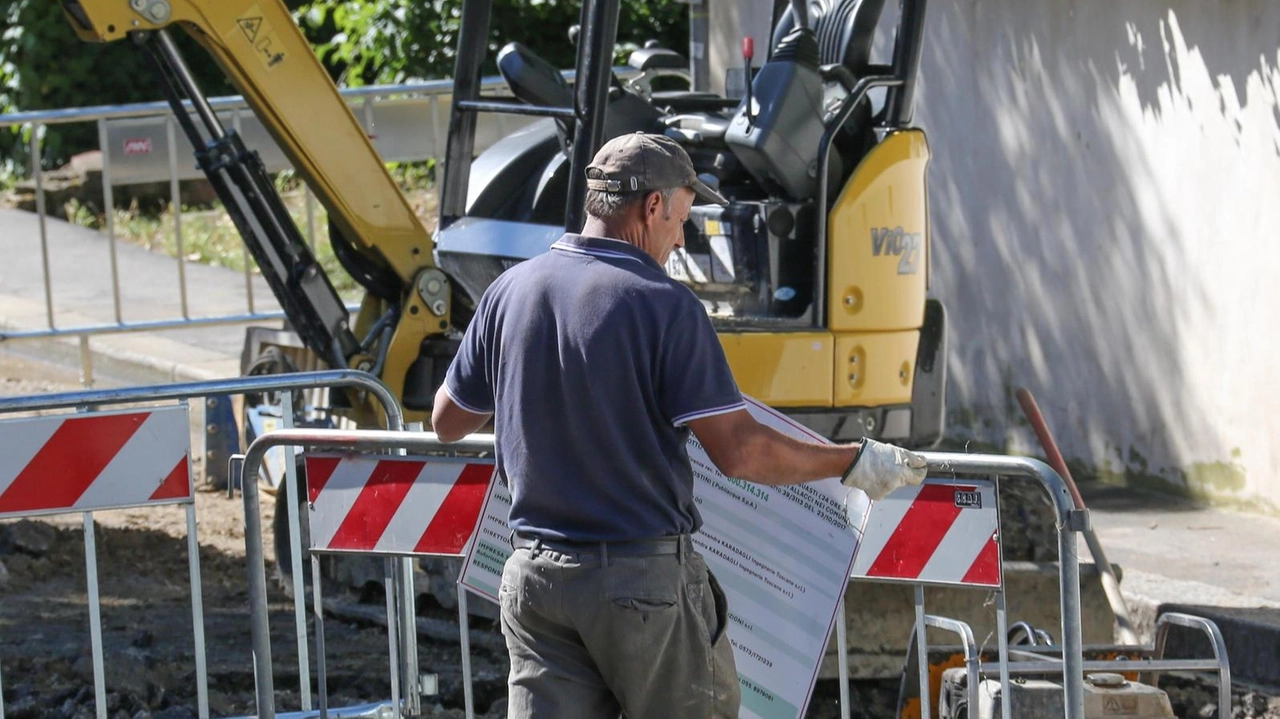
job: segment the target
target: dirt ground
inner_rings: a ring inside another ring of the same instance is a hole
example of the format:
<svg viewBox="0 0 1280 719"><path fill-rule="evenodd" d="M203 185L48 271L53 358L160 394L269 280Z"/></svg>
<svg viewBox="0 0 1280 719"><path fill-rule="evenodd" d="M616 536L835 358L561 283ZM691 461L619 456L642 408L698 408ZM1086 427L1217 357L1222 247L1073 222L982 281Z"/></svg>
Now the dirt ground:
<svg viewBox="0 0 1280 719"><path fill-rule="evenodd" d="M94 526L105 661L107 715L112 719L193 719L197 708L195 647L191 591L188 581L187 516L183 506L96 512ZM62 515L31 520L0 520L0 678L6 719L92 719L95 710L86 571L84 521L82 515ZM242 501L203 487L195 499L211 717L245 716L255 714ZM391 697L386 627L352 617L354 612L377 616L386 602L375 590L362 597L326 588L326 596L353 610L323 619L330 707L346 707ZM423 699L424 715L464 717L459 643L438 638L456 619L456 613L424 600L418 612L437 637L419 637L419 669L439 676L439 693ZM269 581L275 686L278 712L301 709L293 604L275 581ZM505 658L499 632L490 619L474 618L471 626L477 715L505 717ZM76 389L75 374L0 352L0 396L38 394ZM897 682L854 682L853 717L889 717L896 703ZM1213 693L1197 681L1170 682L1178 717L1215 717ZM1237 689L1234 717L1280 717L1280 700ZM815 719L839 717L838 688L834 681L821 681L807 716ZM311 660L315 664L314 622L308 609ZM273 511L269 502L262 509L263 527L270 527ZM268 563L275 558L267 545Z"/></svg>
<svg viewBox="0 0 1280 719"><path fill-rule="evenodd" d="M95 512L94 525L109 714L113 719L185 719L194 715L197 708L195 646L189 573L186 508L179 506ZM0 676L7 719L46 717L81 719L94 715L93 678L83 516L78 514L0 521ZM207 487L200 487L195 500L211 716L239 716L255 714L242 500ZM390 695L387 629L367 621L325 616L324 626L330 707L339 707L386 700ZM301 709L293 604L274 580L269 581L277 709L282 712ZM459 643L420 639L420 671L439 674L440 695L424 698L424 714L460 717L463 704ZM39 394L77 389L76 374L0 353L0 396ZM506 659L481 645L472 650L478 713L483 714L502 698ZM326 588L325 597L385 617L382 595L359 597ZM454 612L423 606L423 616L442 625L457 619ZM476 619L472 631L501 638L491 621ZM308 604L311 661L315 665L314 621ZM274 508L264 501L262 526L270 528ZM275 558L269 545L265 547L269 565Z"/></svg>

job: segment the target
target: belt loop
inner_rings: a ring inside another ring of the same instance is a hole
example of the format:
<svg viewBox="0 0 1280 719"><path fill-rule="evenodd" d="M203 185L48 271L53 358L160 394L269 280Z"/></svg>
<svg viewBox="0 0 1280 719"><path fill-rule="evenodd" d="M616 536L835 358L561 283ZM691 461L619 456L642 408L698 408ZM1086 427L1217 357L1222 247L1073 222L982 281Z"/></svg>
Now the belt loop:
<svg viewBox="0 0 1280 719"><path fill-rule="evenodd" d="M608 555L608 542L604 541L599 542L600 554L600 560L602 568L606 568L609 566Z"/></svg>
<svg viewBox="0 0 1280 719"><path fill-rule="evenodd" d="M677 535L677 557L678 563L683 565L685 562L686 542L688 535Z"/></svg>

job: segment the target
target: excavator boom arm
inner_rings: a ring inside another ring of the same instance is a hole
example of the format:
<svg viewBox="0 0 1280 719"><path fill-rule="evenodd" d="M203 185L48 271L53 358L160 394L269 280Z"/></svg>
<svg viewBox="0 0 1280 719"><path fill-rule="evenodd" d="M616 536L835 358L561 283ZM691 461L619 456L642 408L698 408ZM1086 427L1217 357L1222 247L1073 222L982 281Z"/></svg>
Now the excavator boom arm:
<svg viewBox="0 0 1280 719"><path fill-rule="evenodd" d="M430 236L387 171L365 131L342 98L281 0L63 0L62 6L82 40L97 42L118 41L135 32L157 31L176 24L207 49L270 132L286 156L316 194L338 232L362 254L399 279L403 291L421 269L431 266L433 245Z"/></svg>

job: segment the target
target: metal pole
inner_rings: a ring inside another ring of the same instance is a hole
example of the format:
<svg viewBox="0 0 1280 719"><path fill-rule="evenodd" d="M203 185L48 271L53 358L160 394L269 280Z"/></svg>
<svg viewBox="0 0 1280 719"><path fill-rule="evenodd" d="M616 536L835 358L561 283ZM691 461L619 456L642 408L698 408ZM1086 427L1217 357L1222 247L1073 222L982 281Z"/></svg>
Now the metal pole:
<svg viewBox="0 0 1280 719"><path fill-rule="evenodd" d="M117 324L123 324L119 283L118 261L114 228L114 204L110 165L110 144L105 120L99 120L98 124L102 163L102 176L105 223L108 241L112 286L114 317Z"/></svg>
<svg viewBox="0 0 1280 719"><path fill-rule="evenodd" d="M298 505L304 495L304 488L298 480L295 457L291 451L286 453L285 473L289 535L289 544L291 551L291 565L295 615L296 637L302 711L312 711L310 677L310 660L308 652L307 631L305 609L305 588L301 555L301 532ZM291 391L280 392L282 411L282 426L287 429L293 429L294 408ZM252 482L254 475L241 480Z"/></svg>
<svg viewBox="0 0 1280 719"><path fill-rule="evenodd" d="M246 565L249 590L250 622L256 698L256 714L259 719L275 719L274 695L267 602L267 596L261 522L256 476L258 469L258 463L250 465L246 456L241 483L245 520Z"/></svg>
<svg viewBox="0 0 1280 719"><path fill-rule="evenodd" d="M321 572L319 556L312 553L310 561L313 583L313 610L316 627L317 663L320 719L328 719L328 702L326 658L324 631L323 606L321 591Z"/></svg>
<svg viewBox="0 0 1280 719"><path fill-rule="evenodd" d="M83 524L91 636L91 645L95 692L95 705L97 719L106 719L107 714L100 600L96 559L96 547L93 514L86 511L83 515Z"/></svg>
<svg viewBox="0 0 1280 719"><path fill-rule="evenodd" d="M87 388L91 388L94 383L92 357L89 344L89 335L81 334L78 338L79 349L81 364L81 385Z"/></svg>
<svg viewBox="0 0 1280 719"><path fill-rule="evenodd" d="M710 75L708 45L709 39L709 3L714 0L689 0L689 22L690 40L689 51L691 91L710 91Z"/></svg>
<svg viewBox="0 0 1280 719"><path fill-rule="evenodd" d="M205 396L219 394L232 394L326 387L342 387L353 388L372 394L385 411L388 429L398 431L404 427L403 413L395 397L383 383L370 374L356 370L329 370L318 372L302 372L289 374L231 378L223 380L179 383L37 395L0 398L0 414L41 409L73 408L89 405L117 404L141 400L155 401Z"/></svg>
<svg viewBox="0 0 1280 719"><path fill-rule="evenodd" d="M324 601L320 596L320 555L311 554L311 607L316 619L316 665L317 681L320 685L320 719L329 719L329 670L325 668L324 631Z"/></svg>
<svg viewBox="0 0 1280 719"><path fill-rule="evenodd" d="M1006 597L1004 590L1002 575L1000 587L996 591L995 601L998 639L998 660L1000 668L1002 719L1012 719L1011 712L1009 654ZM992 475L991 480L994 485L998 503L1000 482L999 475Z"/></svg>
<svg viewBox="0 0 1280 719"><path fill-rule="evenodd" d="M467 592L460 579L457 588L462 664L464 700L464 706L466 719L474 719L474 696L469 635L469 614Z"/></svg>
<svg viewBox="0 0 1280 719"><path fill-rule="evenodd" d="M584 4L581 15L582 25L578 45L574 90L575 106L577 113L571 159L571 167L578 168L576 172L571 172L567 194L566 230L573 233L581 230L585 217L583 205L586 189L585 169L603 142L605 111L612 72L611 63L592 60L610 57L616 41L619 9L619 0L598 0Z"/></svg>
<svg viewBox="0 0 1280 719"><path fill-rule="evenodd" d="M840 719L850 719L849 670L848 661L847 631L845 597L843 591L837 606L836 627L837 639L840 707Z"/></svg>
<svg viewBox="0 0 1280 719"><path fill-rule="evenodd" d="M315 221L316 217L315 206L315 198L308 185L304 182L304 192L307 235L310 247L313 254L317 252L317 245Z"/></svg>
<svg viewBox="0 0 1280 719"><path fill-rule="evenodd" d="M205 124L210 135L214 138L221 138L225 136L225 132L207 99L199 88L167 30L162 29L156 33L162 52L166 57L195 110Z"/></svg>
<svg viewBox="0 0 1280 719"><path fill-rule="evenodd" d="M1067 522L1060 520L1058 528L1064 671L1064 696L1066 719L1085 719L1083 703L1083 655L1078 548L1075 534Z"/></svg>
<svg viewBox="0 0 1280 719"><path fill-rule="evenodd" d="M365 131L371 143L374 141L376 134L374 130L375 123L374 118L373 96L364 96L362 104L362 117Z"/></svg>
<svg viewBox="0 0 1280 719"><path fill-rule="evenodd" d="M396 583L395 559L388 557L384 562L384 587L388 588L385 594L388 625L388 636L390 669L391 697L392 705L399 716L405 716L400 700L400 676L401 666L399 658L399 623L395 606L396 602L396 594L392 589Z"/></svg>
<svg viewBox="0 0 1280 719"><path fill-rule="evenodd" d="M917 583L914 587L914 601L919 687L919 696L921 708L921 717L928 719L932 716L931 705L928 654L924 602L924 586Z"/></svg>
<svg viewBox="0 0 1280 719"><path fill-rule="evenodd" d="M182 318L190 319L185 271L185 260L184 241L182 229L182 208L178 170L176 134L173 116L167 116L165 122L167 145L169 161L171 204L174 224L175 250L177 262Z"/></svg>
<svg viewBox="0 0 1280 719"><path fill-rule="evenodd" d="M416 595L414 575L415 558L405 557L394 560L398 564L400 580L399 591L401 622L401 653L404 678L401 684L404 688L406 713L411 716L421 715L421 699L416 622ZM422 422L412 422L406 427L406 431L415 432L423 432ZM395 453L402 456L408 454L401 448Z"/></svg>
<svg viewBox="0 0 1280 719"><path fill-rule="evenodd" d="M437 162L437 167L441 167L441 149L445 142L441 135L443 130L440 116L439 99L437 95L431 95L429 99L429 107L432 124L432 156Z"/></svg>
<svg viewBox="0 0 1280 719"><path fill-rule="evenodd" d="M189 571L192 600L194 651L196 664L198 713L199 719L209 719L208 682L202 597L196 515L194 501L186 506Z"/></svg>
<svg viewBox="0 0 1280 719"><path fill-rule="evenodd" d="M405 698L405 713L409 716L416 716L421 713L420 708L421 701L416 624L416 595L414 581L414 558L397 558L393 560L399 572L398 592L400 612L402 672L404 676L403 683Z"/></svg>
<svg viewBox="0 0 1280 719"><path fill-rule="evenodd" d="M55 326L51 282L51 275L48 246L46 215L46 199L44 190L41 157L41 137L43 126L34 122L30 139L30 148L32 175L36 189L37 216L40 236L47 323L51 329Z"/></svg>
<svg viewBox="0 0 1280 719"><path fill-rule="evenodd" d="M255 312L255 301L252 280L252 269L254 261L249 252L246 244L242 243L241 246L244 270L247 310L250 313ZM232 116L232 125L234 130L237 134L241 134L242 125L241 120L241 115L239 109L234 109Z"/></svg>
<svg viewBox="0 0 1280 719"><path fill-rule="evenodd" d="M998 642L998 652L1001 692L1002 719L1012 719L1011 712L1009 653L1007 630L1007 618L1005 593L1002 587L996 590L996 611Z"/></svg>

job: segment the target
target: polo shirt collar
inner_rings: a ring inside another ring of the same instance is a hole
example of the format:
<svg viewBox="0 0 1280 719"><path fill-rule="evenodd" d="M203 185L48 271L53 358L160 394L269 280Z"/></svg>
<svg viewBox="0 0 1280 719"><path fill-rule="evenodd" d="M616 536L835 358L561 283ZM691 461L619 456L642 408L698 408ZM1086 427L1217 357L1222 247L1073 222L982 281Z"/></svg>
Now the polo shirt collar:
<svg viewBox="0 0 1280 719"><path fill-rule="evenodd" d="M602 258L635 260L653 269L664 272L663 268L650 256L639 248L624 241L600 237L582 235L574 233L567 233L552 245L552 249L557 249L578 254L585 254Z"/></svg>

